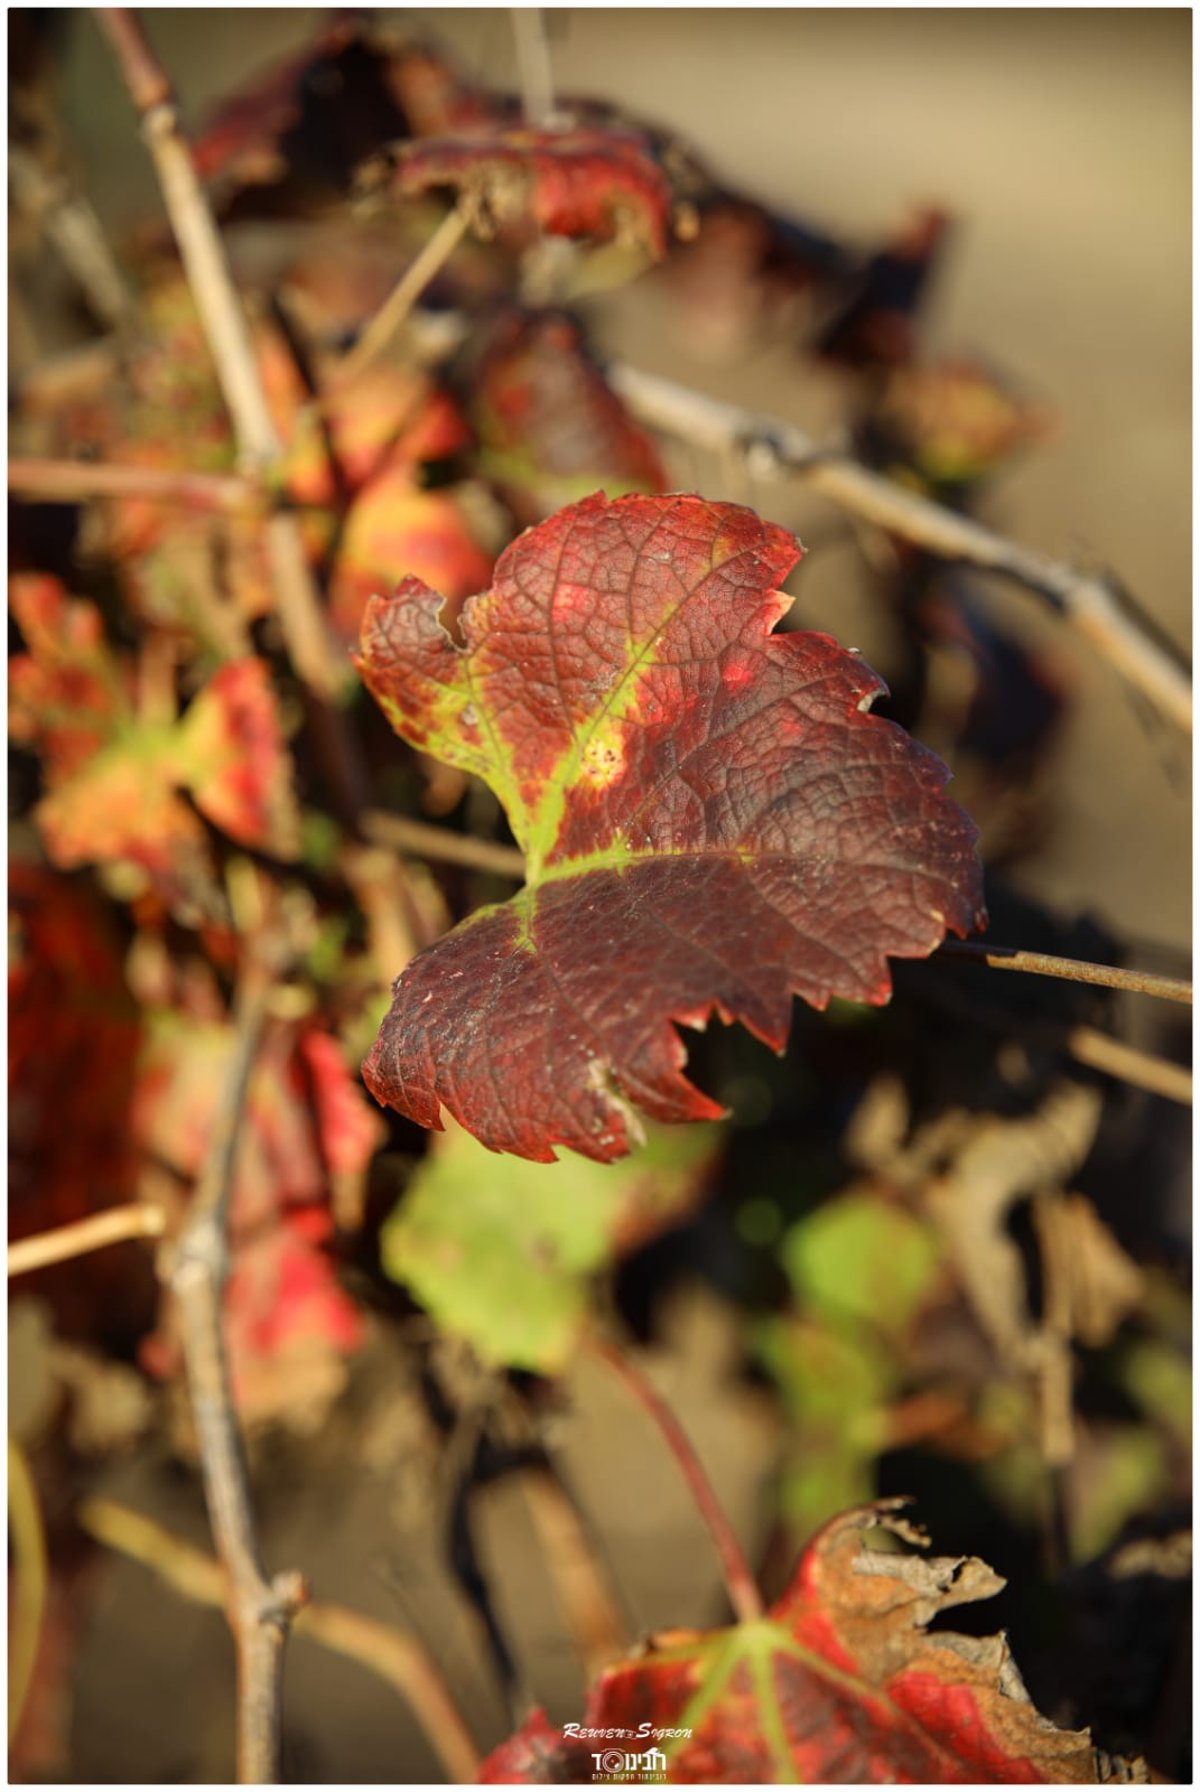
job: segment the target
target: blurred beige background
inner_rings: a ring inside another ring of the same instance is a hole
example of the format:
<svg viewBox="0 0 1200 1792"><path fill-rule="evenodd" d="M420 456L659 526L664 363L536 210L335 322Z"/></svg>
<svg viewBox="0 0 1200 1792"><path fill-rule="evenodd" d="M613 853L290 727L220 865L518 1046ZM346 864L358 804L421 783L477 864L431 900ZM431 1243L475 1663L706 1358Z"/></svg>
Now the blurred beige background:
<svg viewBox="0 0 1200 1792"><path fill-rule="evenodd" d="M1110 566L1179 642L1187 641L1190 609L1190 137L1191 13L1186 9L1072 10L566 9L547 14L555 81L563 91L608 97L690 138L720 177L781 209L870 246L914 203L938 201L962 220L932 300L932 348L976 347L1043 396L1059 414L1057 433L1005 477L992 497L988 520L1052 554ZM1122 931L1182 947L1189 927L1187 744L1144 724L1112 671L1020 591L995 584L993 601L1051 649L1075 685L1078 699L1062 746L1053 837L1021 875L1028 888L1067 910L1088 909ZM636 288L592 307L602 347L701 387L825 431L833 417L829 387L796 356L762 352L731 368L694 362L679 344L667 308ZM194 121L214 98L308 35L315 10L158 10L145 14ZM155 207L154 182L92 21L80 13L65 73L71 127L98 204L116 222ZM418 8L379 15L420 29L451 50L469 75L498 86L515 86L515 53L507 8ZM796 584L801 616L870 651L870 623L853 604L853 558L835 551L815 556ZM823 513L792 486L749 493L761 508L804 533Z"/></svg>

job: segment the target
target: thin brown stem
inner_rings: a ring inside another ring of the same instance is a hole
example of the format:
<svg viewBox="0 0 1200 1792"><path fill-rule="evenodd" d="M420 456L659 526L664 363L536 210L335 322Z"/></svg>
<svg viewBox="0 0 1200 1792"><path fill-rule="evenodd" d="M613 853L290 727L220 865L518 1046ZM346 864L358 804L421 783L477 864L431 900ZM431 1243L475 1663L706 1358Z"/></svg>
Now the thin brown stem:
<svg viewBox="0 0 1200 1792"><path fill-rule="evenodd" d="M295 1614L293 1631L361 1665L393 1686L406 1701L452 1783L473 1783L478 1773L480 1752L439 1671L419 1641L373 1618L340 1605L312 1603ZM218 1562L149 1519L113 1501L96 1496L85 1501L77 1514L83 1529L100 1542L151 1569L175 1591L192 1602L221 1608L226 1600L225 1577Z"/></svg>
<svg viewBox="0 0 1200 1792"><path fill-rule="evenodd" d="M15 201L31 217L36 219L81 289L96 318L107 326L120 328L128 322L132 312L132 299L91 203L64 176L48 174L29 152L10 142L8 160L9 181Z"/></svg>
<svg viewBox="0 0 1200 1792"><path fill-rule="evenodd" d="M1012 541L978 523L915 494L838 451L826 449L796 426L710 398L635 368L610 363L607 379L644 423L716 453L737 444L757 475L799 476L840 507L947 560L960 561L1015 580L1050 603L1114 668L1181 728L1191 729L1191 674L1180 652L1162 640L1154 623L1141 617L1114 580L1079 570Z"/></svg>
<svg viewBox="0 0 1200 1792"><path fill-rule="evenodd" d="M449 829L410 818L369 811L362 818L363 831L368 838L414 857L448 863L521 881L524 877L524 857L518 849L456 833Z"/></svg>
<svg viewBox="0 0 1200 1792"><path fill-rule="evenodd" d="M948 941L939 949L939 957L963 958L986 964L995 969L1029 973L1149 995L1190 1005L1192 1001L1192 986L1190 982L1149 973L1108 966L987 943Z"/></svg>
<svg viewBox="0 0 1200 1792"><path fill-rule="evenodd" d="M144 1203L134 1203L102 1211L85 1219L9 1244L7 1272L10 1278L80 1256L115 1243L131 1239L160 1237L165 1229L166 1216L161 1208Z"/></svg>
<svg viewBox="0 0 1200 1792"><path fill-rule="evenodd" d="M550 1570L575 1647L590 1681L627 1651L631 1640L609 1580L592 1546L580 1514L563 1486L548 1468L535 1465L520 1475L519 1484L538 1537L540 1550Z"/></svg>
<svg viewBox="0 0 1200 1792"><path fill-rule="evenodd" d="M10 1436L8 1447L8 1517L13 1569L10 1590L8 1680L8 1738L10 1746L20 1724L33 1681L39 1653L49 1585L49 1570L45 1531L37 1489L24 1454Z"/></svg>
<svg viewBox="0 0 1200 1792"><path fill-rule="evenodd" d="M1066 1041L1068 1048L1077 1061L1111 1076L1183 1105L1190 1105L1193 1098L1193 1077L1190 1069L1162 1057L1136 1048L1095 1029L1080 1026L1069 1030Z"/></svg>
<svg viewBox="0 0 1200 1792"><path fill-rule="evenodd" d="M718 1552L730 1601L739 1622L753 1622L763 1617L763 1599L738 1539L689 1438L671 1410L645 1375L610 1341L594 1337L588 1340L589 1350L617 1376L654 1422L675 1460Z"/></svg>
<svg viewBox="0 0 1200 1792"><path fill-rule="evenodd" d="M207 1160L168 1271L168 1282L177 1304L183 1348L210 1519L227 1582L227 1612L237 1651L237 1770L239 1784L269 1784L278 1782L283 1654L290 1622L306 1595L302 1578L293 1572L268 1579L259 1552L238 1425L234 1409L222 1328L222 1295L230 1264L226 1221L248 1085L264 1023L268 990L265 978L253 970L244 977L236 1016L234 1052L224 1087Z"/></svg>
<svg viewBox="0 0 1200 1792"><path fill-rule="evenodd" d="M235 431L243 472L269 484L278 472L282 450L261 377L247 320L238 299L227 257L180 124L172 87L131 8L100 9L99 17L141 120L143 135L155 165L167 211ZM276 513L267 525L267 546L278 613L290 657L298 675L317 697L330 704L344 680L345 658L331 637L294 518Z"/></svg>
<svg viewBox="0 0 1200 1792"><path fill-rule="evenodd" d="M405 323L426 288L446 263L468 229L469 219L465 209L456 206L442 221L338 366L322 396L323 400L352 382L385 350Z"/></svg>
<svg viewBox="0 0 1200 1792"><path fill-rule="evenodd" d="M512 25L524 122L532 128L544 128L552 123L555 112L553 75L544 12L540 7L510 7L509 12Z"/></svg>
<svg viewBox="0 0 1200 1792"><path fill-rule="evenodd" d="M117 464L26 457L8 461L8 491L43 502L84 502L97 498L144 498L200 511L236 514L254 511L262 506L262 492L253 482L245 478Z"/></svg>

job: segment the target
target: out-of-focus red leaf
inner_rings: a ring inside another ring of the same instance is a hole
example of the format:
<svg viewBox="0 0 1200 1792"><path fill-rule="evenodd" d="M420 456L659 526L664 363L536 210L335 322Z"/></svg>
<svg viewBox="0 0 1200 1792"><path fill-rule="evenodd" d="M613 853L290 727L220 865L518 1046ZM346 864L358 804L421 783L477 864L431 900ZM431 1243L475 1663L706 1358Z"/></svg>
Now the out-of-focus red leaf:
<svg viewBox="0 0 1200 1792"><path fill-rule="evenodd" d="M331 1200L335 1195L349 1207L383 1131L351 1077L337 1042L317 1026L278 1023L267 1033L250 1080L230 1206L231 1275L226 1294L226 1313L235 1395L258 1416L287 1407L287 1385L279 1364L291 1352L345 1354L361 1342L362 1316L338 1283L324 1247L332 1231ZM209 1150L220 1091L234 1045L233 1029L226 1023L198 1024L170 1014L158 1017L142 1059L133 1120L140 1148L190 1182L199 1175ZM179 1361L169 1319L143 1352L146 1365L161 1375L173 1372Z"/></svg>
<svg viewBox="0 0 1200 1792"><path fill-rule="evenodd" d="M306 534L314 557L334 545L328 590L331 621L348 644L356 639L367 599L394 579L397 565L436 585L458 603L489 577L492 561L477 544L453 490L424 491L420 484L420 468L424 462L451 458L471 440L469 428L454 399L426 375L413 370L386 366L329 393L324 406L325 432L304 406L304 394L290 356L278 341L263 344L261 360L277 422L289 445L285 475L289 491L302 504L330 507L327 519L310 519ZM334 532L333 507L347 505L341 528Z"/></svg>
<svg viewBox="0 0 1200 1792"><path fill-rule="evenodd" d="M1029 399L974 358L962 357L932 364L895 368L870 416L862 448L871 464L915 474L937 495L960 495L1023 449L1047 434L1054 420L1048 408Z"/></svg>
<svg viewBox="0 0 1200 1792"><path fill-rule="evenodd" d="M817 293L826 292L845 279L848 270L846 254L835 241L794 220L778 217L751 201L720 189L706 193L699 202L696 235L675 247L663 271L683 336L691 349L708 359L727 361L754 351L764 335L774 340L795 339Z"/></svg>
<svg viewBox="0 0 1200 1792"><path fill-rule="evenodd" d="M644 248L658 258L666 253L671 201L670 184L650 153L648 141L638 133L585 128L560 130L523 128L498 131L487 137L444 137L400 147L393 152L392 189L406 198L441 188L454 189L480 234L531 222L547 234L597 242L616 241Z"/></svg>
<svg viewBox="0 0 1200 1792"><path fill-rule="evenodd" d="M125 977L111 913L87 884L15 859L9 865L10 947L8 1034L9 1211L11 1236L22 1237L81 1219L134 1197L137 1160L129 1122L142 1029ZM144 1320L154 1296L154 1273L143 1253L113 1251L79 1263L55 1266L51 1291L68 1330L96 1334L115 1325L122 1330Z"/></svg>
<svg viewBox="0 0 1200 1792"><path fill-rule="evenodd" d="M887 1501L835 1518L808 1547L787 1592L763 1620L715 1632L669 1631L654 1637L640 1653L608 1669L590 1691L579 1737L554 1730L539 1710L485 1762L480 1778L487 1783L590 1782L597 1774L596 1753L615 1758L598 1766L606 1778L712 1784L1085 1783L1122 1775L1094 1750L1087 1733L1058 1730L1030 1702L1003 1635L979 1638L927 1628L947 1608L994 1595L1005 1583L978 1559L931 1558L866 1547L862 1533L881 1525L908 1543L924 1543L923 1535L895 1515L903 1501ZM644 1726L681 1735L647 1738ZM643 1738L612 1747L611 1734Z"/></svg>
<svg viewBox="0 0 1200 1792"><path fill-rule="evenodd" d="M188 710L179 731L178 765L199 808L213 823L241 844L264 848L284 858L295 857L299 843L299 819L291 779L291 763L280 728L277 704L266 663L257 659L236 661L220 668Z"/></svg>
<svg viewBox="0 0 1200 1792"><path fill-rule="evenodd" d="M815 352L824 359L855 369L896 366L912 361L917 347L920 310L953 223L949 216L935 207L916 211L885 246L868 260L841 306L825 324L815 345Z"/></svg>
<svg viewBox="0 0 1200 1792"><path fill-rule="evenodd" d="M355 167L368 155L410 131L392 74L393 46L364 22L340 17L323 24L311 45L246 85L216 112L196 144L195 156L202 179L218 180L227 200L231 188L252 202L238 209L263 209L243 189L270 187L268 210L297 210L348 191Z"/></svg>
<svg viewBox="0 0 1200 1792"><path fill-rule="evenodd" d="M541 521L566 504L600 489L612 498L629 492L662 493L668 484L656 446L608 386L601 371L588 352L580 326L565 313L511 311L500 317L467 378L469 413L479 444L479 469L494 482L523 526Z"/></svg>
<svg viewBox="0 0 1200 1792"><path fill-rule="evenodd" d="M460 650L439 623L440 597L412 579L367 609L360 669L395 729L413 744L486 779L501 798L527 861L527 888L510 902L474 915L406 968L364 1071L372 1093L425 1126L437 1127L442 1105L488 1146L547 1161L558 1143L604 1161L625 1154L636 1137L630 1103L665 1122L716 1117L721 1110L682 1076L686 1053L675 1026L738 1019L777 1050L787 1043L793 993L822 1008L832 996L880 1004L890 997L887 957L925 957L951 928L962 933L984 922L974 825L943 795L946 767L894 725L867 713L884 686L871 670L824 635L770 632L791 601L776 588L799 557L794 537L743 508L684 496L588 499L520 537L498 560L492 589L464 607Z"/></svg>
<svg viewBox="0 0 1200 1792"><path fill-rule="evenodd" d="M127 683L106 646L101 616L93 605L70 598L59 579L37 574L18 574L9 581L10 606L28 649L9 663L9 733L17 741L39 748L51 780L65 780L79 770L109 738L116 723L128 719L130 707Z"/></svg>

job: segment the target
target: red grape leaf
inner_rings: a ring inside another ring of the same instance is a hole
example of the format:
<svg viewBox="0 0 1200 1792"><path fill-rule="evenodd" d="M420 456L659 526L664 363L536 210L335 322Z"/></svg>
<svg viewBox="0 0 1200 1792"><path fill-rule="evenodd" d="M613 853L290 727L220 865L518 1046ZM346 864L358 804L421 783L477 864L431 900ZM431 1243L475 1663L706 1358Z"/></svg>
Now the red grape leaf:
<svg viewBox="0 0 1200 1792"><path fill-rule="evenodd" d="M580 326L566 312L535 312L513 309L500 317L470 373L467 386L471 421L479 438L479 469L496 485L519 521L526 525L541 521L565 504L602 488L611 497L634 491L663 492L668 483L654 440L636 423L588 353Z"/></svg>
<svg viewBox="0 0 1200 1792"><path fill-rule="evenodd" d="M884 685L866 665L822 634L771 634L790 600L775 588L799 558L794 537L742 507L680 496L588 499L523 535L498 559L492 589L465 605L460 649L439 624L440 598L415 580L369 605L359 668L399 734L492 785L527 858L527 887L509 903L477 913L407 966L363 1073L374 1095L427 1127L438 1127L441 1103L487 1146L548 1162L557 1143L604 1161L626 1154L637 1135L630 1102L665 1123L718 1116L721 1110L681 1075L686 1052L672 1022L701 1027L713 1011L783 1050L794 992L822 1009L833 996L880 1004L891 994L886 956L925 957L951 928L963 933L984 921L975 827L942 793L946 767L894 725L866 713Z"/></svg>
<svg viewBox="0 0 1200 1792"><path fill-rule="evenodd" d="M1091 1783L1109 1774L1086 1732L1059 1731L1030 1702L1002 1634L977 1639L927 1627L946 1608L996 1594L1004 1581L977 1558L930 1558L864 1547L862 1532L881 1525L909 1543L925 1543L922 1534L894 1515L901 1500L843 1514L823 1529L805 1552L789 1589L762 1620L712 1632L672 1631L653 1638L639 1653L609 1668L590 1689L579 1736L555 1731L539 1710L485 1761L480 1777L487 1783L587 1782L598 1776L593 1751L635 1757L627 1773L603 1763L603 1777L662 1778L675 1783ZM649 1737L643 1727L687 1735ZM611 1734L638 1738L612 1748Z"/></svg>
<svg viewBox="0 0 1200 1792"><path fill-rule="evenodd" d="M671 194L667 179L652 157L647 140L638 133L596 128L540 129L513 128L482 136L449 136L395 148L390 183L397 194L408 198L436 188L454 188L480 234L490 234L500 227L533 221L546 234L603 242L614 240L646 248L659 259L666 253Z"/></svg>

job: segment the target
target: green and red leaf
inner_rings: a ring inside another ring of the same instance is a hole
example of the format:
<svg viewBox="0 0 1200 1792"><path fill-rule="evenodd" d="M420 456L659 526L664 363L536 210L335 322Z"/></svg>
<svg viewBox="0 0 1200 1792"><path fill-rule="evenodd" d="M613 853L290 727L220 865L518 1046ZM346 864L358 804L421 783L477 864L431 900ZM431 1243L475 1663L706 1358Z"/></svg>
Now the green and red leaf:
<svg viewBox="0 0 1200 1792"><path fill-rule="evenodd" d="M1030 1702L1003 1635L979 1638L928 1628L950 1606L992 1596L1005 1584L977 1558L931 1558L865 1546L862 1533L881 1526L906 1544L925 1544L921 1533L895 1516L903 1501L888 1501L835 1518L810 1544L786 1593L762 1620L712 1632L672 1631L655 1637L638 1653L608 1669L589 1692L579 1736L562 1734L538 1711L485 1762L480 1778L489 1783L587 1782L596 1777L591 1734L645 1734L641 1726L670 1733L657 1742L671 1783L745 1784L1006 1783L1089 1783L1110 1776L1087 1733L1058 1730ZM662 1778L648 1767L631 1766L624 1779ZM643 1752L650 1742L626 1745Z"/></svg>
<svg viewBox="0 0 1200 1792"><path fill-rule="evenodd" d="M887 956L925 957L951 928L962 934L984 921L974 825L943 795L946 767L894 725L867 713L884 685L866 665L822 634L771 633L790 600L776 588L799 558L795 538L743 508L684 496L588 499L521 537L497 562L493 587L464 607L460 648L440 625L441 598L413 579L369 606L359 662L366 682L403 738L486 780L500 797L527 862L527 887L509 903L478 913L408 966L364 1071L373 1094L425 1126L437 1127L442 1104L487 1146L547 1162L560 1143L602 1161L625 1155L638 1135L630 1103L663 1122L716 1117L721 1110L682 1075L685 1052L675 1026L738 1019L778 1051L786 1045L793 993L822 1009L832 996L879 1004L891 995Z"/></svg>

